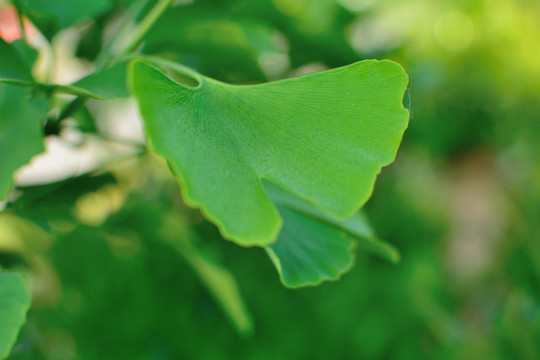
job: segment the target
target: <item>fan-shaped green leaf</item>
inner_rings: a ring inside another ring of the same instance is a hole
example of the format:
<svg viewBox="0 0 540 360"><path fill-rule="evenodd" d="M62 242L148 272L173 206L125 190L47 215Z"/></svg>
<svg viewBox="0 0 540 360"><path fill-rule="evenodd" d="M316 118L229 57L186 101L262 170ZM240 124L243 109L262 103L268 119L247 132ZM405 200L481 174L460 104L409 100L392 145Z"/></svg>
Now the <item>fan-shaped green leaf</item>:
<svg viewBox="0 0 540 360"><path fill-rule="evenodd" d="M225 237L244 245L264 245L275 241L283 222L262 186L260 178L265 178L287 189L334 216L343 219L351 216L370 196L377 175L382 167L392 163L410 114L401 105L408 78L400 65L390 61L365 61L336 69L292 79L252 86L232 86L202 76L177 65L171 73L177 81L146 61L138 59L131 63L129 76L132 90L138 101L153 148L166 159L182 185L186 202L202 209L208 218L217 224Z"/></svg>
<svg viewBox="0 0 540 360"><path fill-rule="evenodd" d="M30 306L31 300L28 288L24 277L21 273L5 272L0 272L0 359L4 359L10 352L16 340L19 330L26 320L26 314Z"/></svg>
<svg viewBox="0 0 540 360"><path fill-rule="evenodd" d="M353 251L356 241L363 247L393 262L399 260L399 253L390 245L376 239L370 226L367 221L361 213L357 213L345 221L339 221L318 209L309 203L294 196L273 184L265 182L265 188L278 208L283 220L283 227L276 242L266 247L267 252L279 272L282 281L286 286L293 287L312 285L316 285L325 280L335 280L351 268L354 262L354 255Z"/></svg>

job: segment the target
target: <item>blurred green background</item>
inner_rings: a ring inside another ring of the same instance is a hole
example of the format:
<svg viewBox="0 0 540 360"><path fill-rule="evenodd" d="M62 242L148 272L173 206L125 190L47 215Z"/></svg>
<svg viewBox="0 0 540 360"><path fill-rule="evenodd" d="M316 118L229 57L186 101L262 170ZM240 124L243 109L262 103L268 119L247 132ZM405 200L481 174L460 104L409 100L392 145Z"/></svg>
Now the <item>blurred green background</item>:
<svg viewBox="0 0 540 360"><path fill-rule="evenodd" d="M216 229L197 212L186 208L165 164L145 152L127 160L110 162L91 174L43 186L30 186L0 217L0 264L5 268L26 269L35 299L26 325L10 359L393 359L540 359L540 2L533 0L197 0L179 3L168 11L147 36L142 52L168 57L222 81L245 84L274 80L339 66L367 58L389 58L402 64L410 75L410 89L404 101L413 114L395 163L384 169L365 210L379 237L398 247L403 260L396 266L358 249L355 267L338 281L296 290L285 288L263 250L241 248L221 239ZM88 62L99 48L107 28L124 1L119 1L112 9L98 13L93 22L71 28L73 61ZM222 299L236 295L232 284L221 298L203 277L207 264L218 264L235 276L242 298L227 311ZM169 241L187 228L192 232L197 249Z"/></svg>

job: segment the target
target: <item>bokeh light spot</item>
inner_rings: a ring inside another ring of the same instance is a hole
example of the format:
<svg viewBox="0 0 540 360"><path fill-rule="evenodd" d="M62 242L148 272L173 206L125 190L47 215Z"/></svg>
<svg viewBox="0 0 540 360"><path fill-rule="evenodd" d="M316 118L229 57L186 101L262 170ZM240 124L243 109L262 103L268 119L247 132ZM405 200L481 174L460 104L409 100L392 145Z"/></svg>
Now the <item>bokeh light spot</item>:
<svg viewBox="0 0 540 360"><path fill-rule="evenodd" d="M467 48L472 42L474 34L474 30L472 22L467 15L459 11L454 10L443 14L436 20L434 27L434 36L438 43L444 48L451 51L461 51Z"/></svg>

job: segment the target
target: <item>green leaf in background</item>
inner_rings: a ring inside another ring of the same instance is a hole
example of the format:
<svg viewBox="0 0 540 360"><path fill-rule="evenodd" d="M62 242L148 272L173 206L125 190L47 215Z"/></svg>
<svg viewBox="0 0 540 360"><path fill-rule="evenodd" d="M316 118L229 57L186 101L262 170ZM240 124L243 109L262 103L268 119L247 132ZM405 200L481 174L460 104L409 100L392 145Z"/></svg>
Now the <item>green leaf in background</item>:
<svg viewBox="0 0 540 360"><path fill-rule="evenodd" d="M196 67L206 75L214 76L216 68L231 70L235 68L231 60L235 60L243 65L248 65L250 60L249 54L244 58L237 57L241 55L234 43L240 40L261 55L261 44L265 44L266 35L260 31L265 28L274 36L278 33L284 35L289 45L288 54L293 68L314 62L321 62L330 67L334 67L353 62L358 58L358 54L352 48L345 35L354 17L339 6L335 0L327 0L307 2L284 0L230 1L203 1L199 0L187 5L183 4L171 7L163 17L149 33L146 39L144 52L155 54L158 49L165 53L180 51L194 51L202 56L208 66ZM234 26L246 35L239 37L231 32ZM213 52L221 53L216 59L204 58ZM224 24L227 28L222 29L227 35L215 31ZM170 31L171 27L178 31Z"/></svg>
<svg viewBox="0 0 540 360"><path fill-rule="evenodd" d="M356 240L364 247L393 262L399 261L399 253L389 244L376 240L371 228L361 213L357 213L345 221L336 220L307 202L293 196L289 193L273 184L265 182L265 187L271 198L276 204L283 219L283 227L276 242L265 248L277 269L284 284L290 287L296 287L310 285L316 285L325 280L335 280L350 269L354 263L354 249Z"/></svg>
<svg viewBox="0 0 540 360"><path fill-rule="evenodd" d="M160 20L149 32L145 39L143 51L147 54L174 56L182 62L193 67L209 76L236 83L243 80L254 81L268 81L259 64L259 56L266 52L270 53L278 51L273 41L274 29L261 22L234 21L222 13L220 17L216 17L216 11L198 9L195 4L190 6L176 6L168 10Z"/></svg>
<svg viewBox="0 0 540 360"><path fill-rule="evenodd" d="M234 275L227 269L221 265L205 256L200 250L196 248L192 240L196 235L192 232L187 240L185 237L181 242L175 235L174 240L170 242L186 260L197 274L204 285L217 302L221 307L223 311L240 334L246 336L252 334L253 330L253 322L250 314L245 304Z"/></svg>
<svg viewBox="0 0 540 360"><path fill-rule="evenodd" d="M21 61L21 65L20 63L19 66L24 67L28 70L28 78L32 78L31 71L34 64L38 57L38 52L35 48L31 46L26 42L22 40L15 40L10 44L16 53L17 57L10 60L16 60Z"/></svg>
<svg viewBox="0 0 540 360"><path fill-rule="evenodd" d="M33 156L44 151L42 139L43 137L43 124L45 116L47 112L47 102L42 98L34 97L29 89L17 86L0 83L0 155L2 159L0 162L0 199L3 199L8 193L13 185L13 172L22 166L28 163Z"/></svg>
<svg viewBox="0 0 540 360"><path fill-rule="evenodd" d="M143 241L156 241L152 246L166 244L167 252L183 258L192 269L204 287L240 335L247 336L253 334L253 322L252 317L246 305L234 274L226 268L215 254L204 247L203 236L194 228L189 226L187 214L180 211L173 211L163 203L150 201L144 197L132 196L127 201L125 206L117 213L110 217L100 231L122 237L134 230ZM65 196L77 196L86 187L95 185L97 181L107 181L106 177L101 176L97 178L83 177L61 184L57 184L54 190L49 187L51 192L45 196L32 201L44 193L36 187L23 192L22 199L27 205L17 212L25 216L39 216L41 211L49 212L53 205L59 208L60 203L71 203ZM58 215L64 213L63 224L76 219L69 220L73 212L67 209L57 210ZM97 234L89 237L91 239L99 237ZM178 280L176 272L173 281ZM62 201L57 200L58 196L62 196ZM168 199L171 194L167 193ZM111 185L107 184L105 188Z"/></svg>
<svg viewBox="0 0 540 360"><path fill-rule="evenodd" d="M31 70L33 64L37 57L37 51L21 41L16 41L11 44L6 43L0 37L0 83L5 83L28 88L32 90L38 90L48 94L55 92L98 99L102 99L129 96L126 83L126 64L122 63L115 65L108 69L91 74L71 85L45 84L35 82L32 77Z"/></svg>
<svg viewBox="0 0 540 360"><path fill-rule="evenodd" d="M72 86L86 90L99 97L106 98L110 98L129 97L129 93L126 82L126 63L121 63L99 72L93 73L74 83Z"/></svg>
<svg viewBox="0 0 540 360"><path fill-rule="evenodd" d="M364 61L336 69L292 79L252 86L238 86L228 85L199 75L182 67L168 64L171 76L176 76L177 82L149 62L138 59L131 63L129 74L132 92L138 100L148 136L155 151L165 157L181 184L186 202L192 206L200 208L207 217L218 225L224 237L243 245L265 245L275 241L283 222L260 182L262 177L274 182L336 217L344 219L355 213L370 196L377 175L382 167L392 163L410 115L401 103L408 80L402 67L391 61Z"/></svg>
<svg viewBox="0 0 540 360"><path fill-rule="evenodd" d="M33 81L29 81L9 79L4 79L0 78L0 83L7 84L32 90L37 94L41 93L40 95L50 96L51 94L56 93L66 94L78 96L86 98L91 98L101 100L106 100L107 98L84 88L72 85L47 84L39 83ZM106 93L107 90L102 90L100 91L106 95L109 95L110 93Z"/></svg>
<svg viewBox="0 0 540 360"><path fill-rule="evenodd" d="M30 306L31 300L29 291L24 277L21 273L7 272L0 272L0 360L8 356L16 340L19 330L26 320L26 314Z"/></svg>
<svg viewBox="0 0 540 360"><path fill-rule="evenodd" d="M230 20L230 16L221 14L221 18L215 11L198 9L195 5L189 6L176 6L169 9L160 20L149 32L145 39L144 47L146 52L154 53L160 49L191 51L213 54L219 53L227 57L227 52L241 52L246 55L256 55L265 51L273 51L275 46L272 42L273 29L259 22L237 21ZM171 31L172 27L176 31ZM183 36L178 36L179 32Z"/></svg>
<svg viewBox="0 0 540 360"><path fill-rule="evenodd" d="M354 242L344 237L341 231L322 222L304 215L288 208L278 206L279 211L284 220L284 224L276 242L266 248L267 252L279 273L282 281L286 286L295 287L309 285L317 285L325 280L335 280L352 267L354 260L353 248Z"/></svg>
<svg viewBox="0 0 540 360"><path fill-rule="evenodd" d="M207 259L201 255L195 252L191 252L188 254L184 253L184 255L210 293L221 307L239 333L243 335L250 335L253 331L253 323L239 290L238 284L232 273L225 268Z"/></svg>
<svg viewBox="0 0 540 360"><path fill-rule="evenodd" d="M102 13L111 8L112 4L109 0L80 0L76 1L64 0L28 0L24 7L18 6L24 13L40 30L49 40L60 30L75 24L80 20L84 18L92 18Z"/></svg>
<svg viewBox="0 0 540 360"><path fill-rule="evenodd" d="M0 40L0 78L11 79L23 81L32 81L31 69L31 65L33 62L32 57L34 61L37 56L37 52L22 42L16 41L11 44L6 43L1 37Z"/></svg>
<svg viewBox="0 0 540 360"><path fill-rule="evenodd" d="M42 123L47 110L47 105L45 100L33 96L31 89L24 87L10 85L2 82L9 82L25 84L34 84L31 73L31 60L35 55L35 51L22 43L7 44L0 38L0 158L0 199L4 199L13 184L12 174L16 170L27 163L31 157L43 151L42 136Z"/></svg>

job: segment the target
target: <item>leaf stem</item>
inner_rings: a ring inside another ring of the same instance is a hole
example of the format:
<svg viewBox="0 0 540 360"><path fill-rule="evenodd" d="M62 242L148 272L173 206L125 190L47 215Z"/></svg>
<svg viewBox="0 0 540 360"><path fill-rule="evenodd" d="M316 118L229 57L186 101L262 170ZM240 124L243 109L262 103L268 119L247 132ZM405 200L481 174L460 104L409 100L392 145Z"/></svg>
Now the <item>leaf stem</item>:
<svg viewBox="0 0 540 360"><path fill-rule="evenodd" d="M129 31L134 25L136 18L144 7L146 0L140 0L135 2L127 9L126 13L121 20L119 26L114 31L114 33L98 55L95 64L95 68L94 72L98 72L108 67L114 58L114 53L123 39L126 37Z"/></svg>
<svg viewBox="0 0 540 360"><path fill-rule="evenodd" d="M119 55L125 55L130 53L134 51L142 42L144 38L148 32L161 16L173 2L173 0L159 0L158 2L151 10L144 19L140 22L135 31L135 33L131 39L120 53Z"/></svg>

